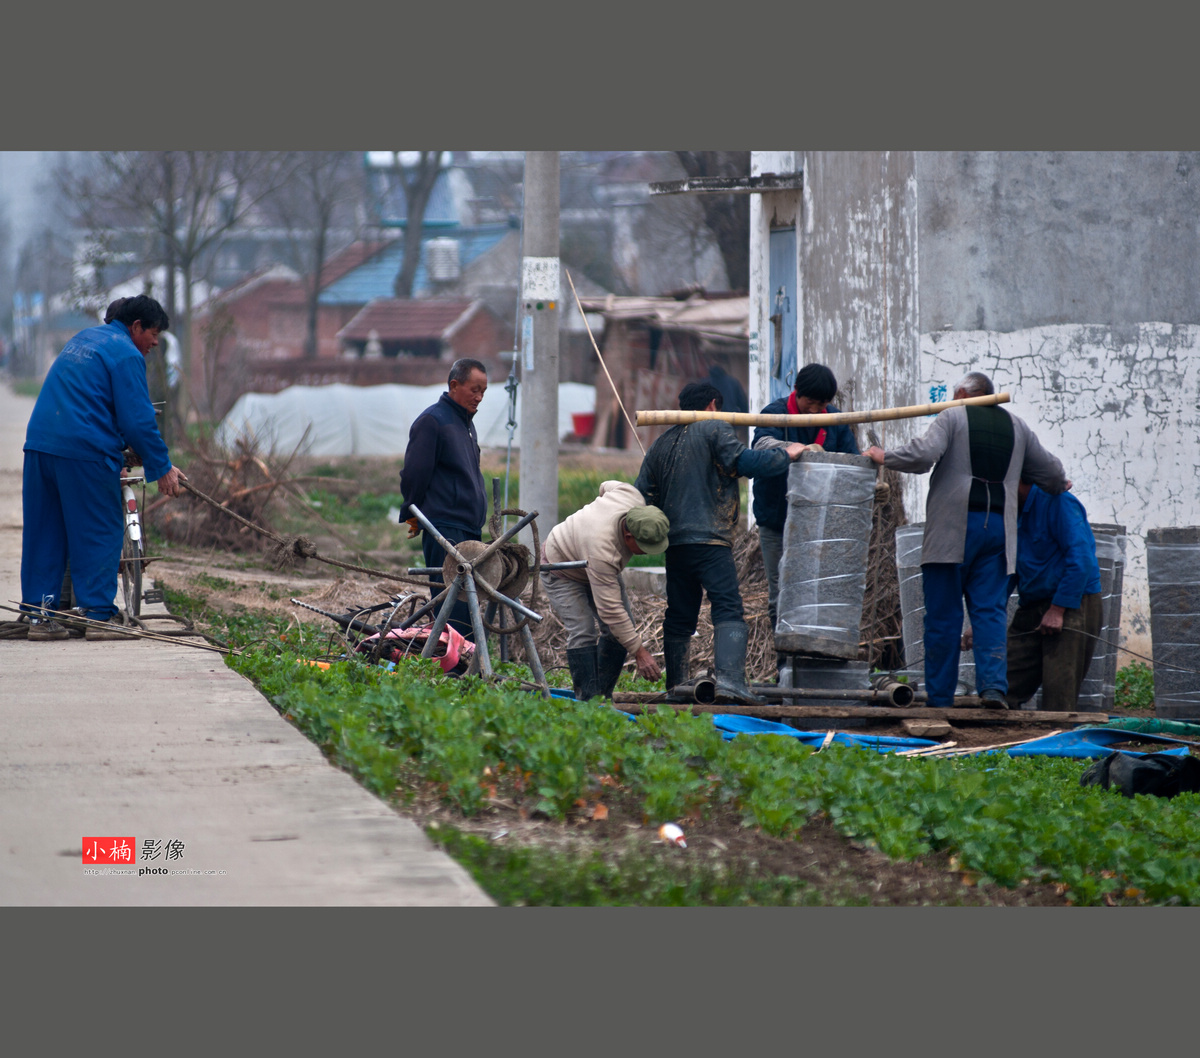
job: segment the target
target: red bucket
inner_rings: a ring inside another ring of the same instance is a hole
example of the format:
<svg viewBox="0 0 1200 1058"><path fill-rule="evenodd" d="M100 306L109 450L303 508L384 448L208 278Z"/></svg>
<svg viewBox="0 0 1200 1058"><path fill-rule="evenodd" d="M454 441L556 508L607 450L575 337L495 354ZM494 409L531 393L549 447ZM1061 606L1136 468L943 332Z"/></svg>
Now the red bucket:
<svg viewBox="0 0 1200 1058"><path fill-rule="evenodd" d="M587 413L572 413L573 430L577 438L581 440L589 439L592 435L595 425L595 412L589 412Z"/></svg>

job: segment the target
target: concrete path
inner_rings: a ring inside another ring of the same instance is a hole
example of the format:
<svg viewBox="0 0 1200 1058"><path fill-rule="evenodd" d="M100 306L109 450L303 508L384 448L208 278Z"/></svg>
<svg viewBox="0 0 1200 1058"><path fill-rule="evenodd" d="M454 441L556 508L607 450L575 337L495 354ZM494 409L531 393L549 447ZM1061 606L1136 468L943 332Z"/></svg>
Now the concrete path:
<svg viewBox="0 0 1200 1058"><path fill-rule="evenodd" d="M0 641L0 905L488 905L492 903L458 864L433 847L414 823L400 816L324 759L316 747L278 715L250 683L227 668L218 654L149 641L91 643L74 639L61 642ZM22 444L33 400L17 397L0 381L0 604L19 601ZM137 863L88 867L82 862L84 837L136 838ZM143 859L143 842L161 842L156 859ZM166 859L172 842L182 857ZM136 873L142 868L166 869L169 873Z"/></svg>

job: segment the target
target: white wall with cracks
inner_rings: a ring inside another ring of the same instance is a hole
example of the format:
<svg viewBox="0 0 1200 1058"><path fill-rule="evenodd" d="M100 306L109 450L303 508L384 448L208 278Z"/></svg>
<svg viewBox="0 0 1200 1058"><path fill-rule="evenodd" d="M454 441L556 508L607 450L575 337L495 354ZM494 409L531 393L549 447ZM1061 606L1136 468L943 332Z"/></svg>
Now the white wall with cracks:
<svg viewBox="0 0 1200 1058"><path fill-rule="evenodd" d="M1151 646L1144 536L1150 528L1200 525L1200 324L1147 323L1114 327L1079 324L1047 325L1009 332L947 330L920 334L921 399L942 384L948 388L968 370L982 370L1014 398L1008 408L1034 428L1043 444L1060 457L1091 522L1124 524L1128 538L1122 609L1122 646L1150 657ZM905 499L908 512L923 512L928 477L920 476L909 481ZM1124 654L1121 666L1134 659Z"/></svg>

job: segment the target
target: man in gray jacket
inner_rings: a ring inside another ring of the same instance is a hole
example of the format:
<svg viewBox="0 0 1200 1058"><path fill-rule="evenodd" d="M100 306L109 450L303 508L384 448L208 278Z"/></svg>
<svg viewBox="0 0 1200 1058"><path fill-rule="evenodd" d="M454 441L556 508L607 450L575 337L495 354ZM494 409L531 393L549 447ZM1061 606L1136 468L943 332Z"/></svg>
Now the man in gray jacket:
<svg viewBox="0 0 1200 1058"><path fill-rule="evenodd" d="M933 468L927 499L922 564L925 609L924 632L926 689L930 706L951 707L956 683L965 597L973 631L977 687L985 708L1007 708L1006 611L1010 576L1016 571L1018 486L1022 476L1052 495L1071 488L1060 461L1045 450L1027 424L998 405L951 408L939 414L925 435L887 453L873 445L865 454L878 464L903 472L924 473ZM988 376L972 371L954 386L953 400L992 394L995 390Z"/></svg>
<svg viewBox="0 0 1200 1058"><path fill-rule="evenodd" d="M670 692L689 677L688 659L690 639L696 630L704 593L708 595L714 634L714 671L718 692L749 704L761 704L746 682L747 627L731 548L740 513L739 477L764 477L786 474L791 462L799 458L806 446L796 443L769 450L750 450L738 440L729 422L707 418L693 423L675 425L659 437L646 454L635 485L648 503L661 509L670 521L669 546L665 556L667 605L663 625L666 689ZM679 392L680 410L720 411L723 399L717 389L708 382L691 382Z"/></svg>

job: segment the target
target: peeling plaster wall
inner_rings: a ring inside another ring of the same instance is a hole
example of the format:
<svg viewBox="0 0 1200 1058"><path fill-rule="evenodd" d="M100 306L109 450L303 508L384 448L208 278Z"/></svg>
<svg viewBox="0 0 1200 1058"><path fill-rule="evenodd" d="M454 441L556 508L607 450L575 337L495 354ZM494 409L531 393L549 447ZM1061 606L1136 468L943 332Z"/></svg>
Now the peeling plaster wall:
<svg viewBox="0 0 1200 1058"><path fill-rule="evenodd" d="M1034 428L1043 444L1062 459L1075 494L1085 506L1090 521L1126 525L1128 540L1122 609L1122 645L1149 657L1151 650L1144 536L1149 527L1200 525L1200 325L1147 323L1124 327L1071 324L1030 328L1011 332L943 331L921 336L922 376L931 383L951 385L968 370L982 370L1014 398L1008 408ZM1118 662L1122 666L1133 660L1124 655Z"/></svg>
<svg viewBox="0 0 1200 1058"><path fill-rule="evenodd" d="M920 331L930 333L944 329L1006 331L1059 323L1128 324L1156 321L1200 324L1200 152L918 152L915 165L920 188Z"/></svg>
<svg viewBox="0 0 1200 1058"><path fill-rule="evenodd" d="M805 152L803 203L799 242L800 361L827 363L839 378L843 410L860 410L908 403L917 386L919 353L917 281L917 179L913 152ZM911 420L876 425L885 444L896 445L914 434ZM860 444L866 444L865 428L859 428Z"/></svg>
<svg viewBox="0 0 1200 1058"><path fill-rule="evenodd" d="M756 194L751 197L750 320L750 403L756 411L769 401L765 361L770 324L769 239L771 229L794 226L797 231L797 368L813 361L828 364L838 378L840 407L847 411L923 402L920 385L917 266L918 202L915 157L912 152L752 152L751 173L803 171L803 191ZM886 445L900 444L925 428L920 420L898 420L875 427ZM924 504L919 482L905 495L911 520L920 520ZM856 427L861 446L867 445L866 428Z"/></svg>
<svg viewBox="0 0 1200 1058"><path fill-rule="evenodd" d="M1129 538L1123 596L1122 645L1147 656L1151 653L1144 534L1151 527L1200 525L1200 190L1200 152L921 152L916 155L920 217L920 392L926 400L970 369L982 369L1015 398L1011 407L1063 461L1091 521L1125 524ZM915 481L914 499L922 510L926 478Z"/></svg>

